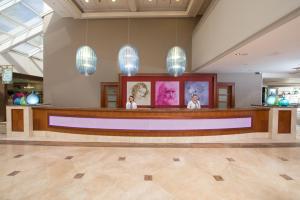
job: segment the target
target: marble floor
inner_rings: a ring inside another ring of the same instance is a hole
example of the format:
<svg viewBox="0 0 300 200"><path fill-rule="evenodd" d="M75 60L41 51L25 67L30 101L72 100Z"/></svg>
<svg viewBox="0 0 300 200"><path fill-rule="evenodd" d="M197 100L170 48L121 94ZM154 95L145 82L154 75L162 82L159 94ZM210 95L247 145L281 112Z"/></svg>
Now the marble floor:
<svg viewBox="0 0 300 200"><path fill-rule="evenodd" d="M241 148L128 148L104 147L56 146L0 144L0 199L7 200L29 199L46 200L90 200L94 199L105 200L225 200L262 200L266 199L275 200L300 200L300 147Z"/></svg>

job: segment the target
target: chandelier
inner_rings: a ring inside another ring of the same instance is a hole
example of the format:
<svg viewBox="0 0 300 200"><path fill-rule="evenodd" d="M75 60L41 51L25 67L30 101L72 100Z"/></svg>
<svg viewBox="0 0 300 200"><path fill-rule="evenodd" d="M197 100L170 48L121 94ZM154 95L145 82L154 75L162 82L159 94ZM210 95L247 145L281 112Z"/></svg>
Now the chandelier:
<svg viewBox="0 0 300 200"><path fill-rule="evenodd" d="M139 58L137 50L133 47L129 45L125 45L119 50L118 59L119 66L122 73L127 75L130 76L134 75L138 72L139 66Z"/></svg>
<svg viewBox="0 0 300 200"><path fill-rule="evenodd" d="M181 75L185 72L186 66L186 55L183 49L177 46L175 46L169 50L166 61L167 63L167 70L169 74L174 76L176 77Z"/></svg>

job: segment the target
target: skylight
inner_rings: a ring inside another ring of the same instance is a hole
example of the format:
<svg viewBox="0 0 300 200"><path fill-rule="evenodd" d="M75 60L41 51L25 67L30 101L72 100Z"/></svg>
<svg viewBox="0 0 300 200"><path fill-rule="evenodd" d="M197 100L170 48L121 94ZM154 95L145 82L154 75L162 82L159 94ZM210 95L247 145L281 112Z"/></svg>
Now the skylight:
<svg viewBox="0 0 300 200"><path fill-rule="evenodd" d="M41 0L0 0L0 52L2 53L10 51L14 51L25 55L32 58L41 59L43 58L43 39L42 35L43 17L48 14L52 12L52 9L45 3Z"/></svg>

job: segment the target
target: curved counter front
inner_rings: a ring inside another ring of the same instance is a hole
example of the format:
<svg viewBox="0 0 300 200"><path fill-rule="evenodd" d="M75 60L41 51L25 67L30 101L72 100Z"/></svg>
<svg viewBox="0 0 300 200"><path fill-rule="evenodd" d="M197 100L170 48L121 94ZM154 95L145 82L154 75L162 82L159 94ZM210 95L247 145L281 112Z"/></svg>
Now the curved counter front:
<svg viewBox="0 0 300 200"><path fill-rule="evenodd" d="M141 109L135 110L113 109L90 109L68 108L44 107L32 107L33 131L51 131L78 134L99 135L124 136L159 136L163 137L170 136L193 136L216 135L237 134L255 132L268 132L269 108L230 109L204 109L198 110L176 109Z"/></svg>

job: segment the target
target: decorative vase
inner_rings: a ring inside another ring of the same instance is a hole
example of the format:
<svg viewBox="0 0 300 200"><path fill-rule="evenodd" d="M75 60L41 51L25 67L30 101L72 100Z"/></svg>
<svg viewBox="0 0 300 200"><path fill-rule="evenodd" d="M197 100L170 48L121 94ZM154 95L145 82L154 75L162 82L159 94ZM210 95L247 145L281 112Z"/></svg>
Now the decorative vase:
<svg viewBox="0 0 300 200"><path fill-rule="evenodd" d="M275 105L276 101L276 96L274 95L270 95L269 97L268 95L267 101L266 99L267 105L271 106Z"/></svg>
<svg viewBox="0 0 300 200"><path fill-rule="evenodd" d="M289 106L289 101L285 98L287 97L282 97L279 101L279 106L285 107Z"/></svg>
<svg viewBox="0 0 300 200"><path fill-rule="evenodd" d="M38 104L39 102L39 96L37 95L33 92L30 92L32 93L28 95L26 99L27 104L32 105Z"/></svg>

